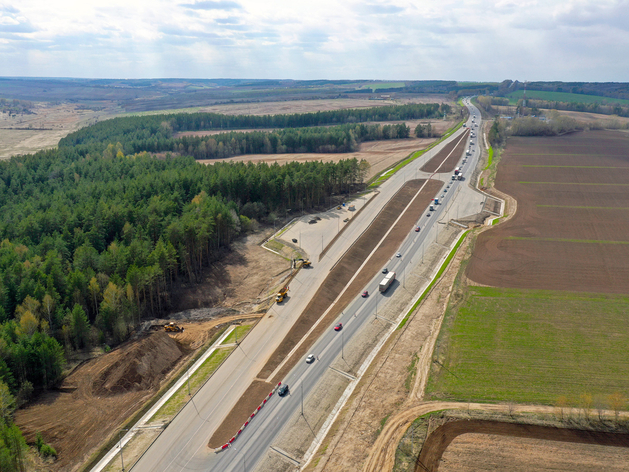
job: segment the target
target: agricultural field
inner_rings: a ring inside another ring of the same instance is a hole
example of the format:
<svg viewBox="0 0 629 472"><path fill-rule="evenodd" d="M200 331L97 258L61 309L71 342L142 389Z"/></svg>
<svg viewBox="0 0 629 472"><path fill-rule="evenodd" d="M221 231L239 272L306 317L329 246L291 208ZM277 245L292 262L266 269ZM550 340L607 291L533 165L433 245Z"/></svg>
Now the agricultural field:
<svg viewBox="0 0 629 472"><path fill-rule="evenodd" d="M526 402L548 404L565 403L581 407L610 406L612 395L629 393L629 366L624 353L629 341L629 140L623 132L596 131L551 138L510 138L502 157L496 181L496 189L517 198L517 211L512 218L492 229L479 234L456 297L448 312L435 355L436 360L427 390L430 397L464 400Z"/></svg>
<svg viewBox="0 0 629 472"><path fill-rule="evenodd" d="M554 92L546 91L526 90L526 97L529 99L536 99L549 101L586 103L613 104L619 103L617 104L629 105L629 100L601 96L578 94L563 92ZM524 92L523 90L518 90L507 95L507 96L512 104L516 104L518 100L523 98Z"/></svg>
<svg viewBox="0 0 629 472"><path fill-rule="evenodd" d="M609 131L596 131L554 138L511 138L503 154L496 180L496 189L515 197L518 202L517 214L513 218L492 230L479 235L467 272L469 278L480 284L502 287L566 290L593 292L627 293L629 285L629 140L624 133Z"/></svg>
<svg viewBox="0 0 629 472"><path fill-rule="evenodd" d="M569 404L578 405L584 401L590 402L590 408L599 403L610 409L609 396L617 392L629 392L629 365L626 361L626 347L629 342L629 296L592 294L556 291L537 291L473 286L468 288L467 300L458 308L456 315L449 319L447 339L440 339L439 361L446 367L431 377L427 390L434 398L467 400L527 402L542 404L555 404L563 396Z"/></svg>

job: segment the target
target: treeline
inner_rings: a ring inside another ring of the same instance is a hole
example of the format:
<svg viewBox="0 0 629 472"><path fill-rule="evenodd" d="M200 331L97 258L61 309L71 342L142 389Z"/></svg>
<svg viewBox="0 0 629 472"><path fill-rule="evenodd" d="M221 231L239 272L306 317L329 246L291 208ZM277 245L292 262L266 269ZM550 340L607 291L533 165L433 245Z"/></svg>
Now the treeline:
<svg viewBox="0 0 629 472"><path fill-rule="evenodd" d="M408 138L411 129L402 123L395 125L380 125L350 124L326 128L317 127L313 128L286 129L269 132L231 132L208 136L184 136L180 138L152 142L148 141L134 142L130 144L133 152L160 152L169 151L184 155L190 155L197 159L207 159L226 158L238 155L249 154L315 153L340 153L357 151L359 143L366 141Z"/></svg>
<svg viewBox="0 0 629 472"><path fill-rule="evenodd" d="M174 133L183 131L257 129L282 128L275 132L280 139L285 135L288 141L295 141L298 135L304 137L312 136L321 142L325 140L335 141L345 132L345 138L351 129L347 127L322 128L311 132L303 128L310 127L320 127L325 125L354 124L359 122L404 120L429 118L441 116L451 108L445 104L410 104L406 105L343 110L300 114L255 116L251 115L223 115L211 113L202 113L123 117L104 121L70 134L59 142L59 147L71 147L81 155L100 153L110 143L121 143L123 153L128 154L144 151L171 150L174 145L183 141L172 142ZM223 141L240 140L240 134L227 133L225 138L212 137L218 142ZM381 130L386 139L387 130L386 126ZM258 142L261 138L253 136L251 141ZM295 147L289 143L283 145L291 149ZM354 127L354 132L363 133ZM260 136L270 133L259 133Z"/></svg>
<svg viewBox="0 0 629 472"><path fill-rule="evenodd" d="M8 113L9 115L26 114L32 114L31 110L34 106L32 102L24 100L14 99L10 99L0 98L0 112L4 113Z"/></svg>
<svg viewBox="0 0 629 472"><path fill-rule="evenodd" d="M584 129L585 125L569 117L560 115L555 110L548 119L543 121L536 117L525 116L509 120L496 118L493 123L488 133L487 137L488 141L492 147L499 147L504 145L508 136L555 136Z"/></svg>
<svg viewBox="0 0 629 472"><path fill-rule="evenodd" d="M548 101L536 99L527 99L527 107L531 108L563 110L570 111L586 112L598 114L611 115L615 115L623 117L629 117L629 107L611 103L609 104L591 103L571 102Z"/></svg>

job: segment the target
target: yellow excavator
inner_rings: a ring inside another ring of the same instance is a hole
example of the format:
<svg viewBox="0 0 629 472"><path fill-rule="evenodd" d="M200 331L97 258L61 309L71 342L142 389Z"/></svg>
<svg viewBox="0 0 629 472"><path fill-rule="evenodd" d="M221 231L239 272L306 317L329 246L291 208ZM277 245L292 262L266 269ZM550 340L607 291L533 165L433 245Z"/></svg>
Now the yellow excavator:
<svg viewBox="0 0 629 472"><path fill-rule="evenodd" d="M164 330L167 332L183 332L184 330L184 328L179 326L173 322L167 323L169 324L164 325Z"/></svg>

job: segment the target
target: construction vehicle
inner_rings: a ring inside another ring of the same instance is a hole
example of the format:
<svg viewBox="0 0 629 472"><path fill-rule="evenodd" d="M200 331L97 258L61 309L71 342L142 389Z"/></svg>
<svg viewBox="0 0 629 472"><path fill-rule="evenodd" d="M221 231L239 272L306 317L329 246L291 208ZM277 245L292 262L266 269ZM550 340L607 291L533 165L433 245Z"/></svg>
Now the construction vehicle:
<svg viewBox="0 0 629 472"><path fill-rule="evenodd" d="M278 303L279 303L283 302L284 298L285 298L289 289L289 287L287 286L285 286L277 293L275 301Z"/></svg>
<svg viewBox="0 0 629 472"><path fill-rule="evenodd" d="M302 261L302 267L304 268L311 267L311 261L307 259L306 259Z"/></svg>
<svg viewBox="0 0 629 472"><path fill-rule="evenodd" d="M179 326L173 322L167 323L169 324L164 325L164 330L167 332L183 332L184 330L184 328Z"/></svg>

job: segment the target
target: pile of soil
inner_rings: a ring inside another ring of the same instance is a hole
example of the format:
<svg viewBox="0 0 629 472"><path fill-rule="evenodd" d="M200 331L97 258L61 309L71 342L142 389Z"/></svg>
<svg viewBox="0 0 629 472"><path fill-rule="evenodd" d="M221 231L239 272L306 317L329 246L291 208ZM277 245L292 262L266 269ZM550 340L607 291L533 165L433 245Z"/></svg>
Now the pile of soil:
<svg viewBox="0 0 629 472"><path fill-rule="evenodd" d="M15 420L29 442L34 442L37 431L42 433L45 441L53 445L59 454L59 459L49 466L49 470L62 471L76 470L81 462L85 461L94 449L158 390L167 373L185 356L186 350L166 333L162 331L151 333L136 341L127 342L114 351L84 363L68 376L57 390L49 391L28 407L17 411Z"/></svg>
<svg viewBox="0 0 629 472"><path fill-rule="evenodd" d="M151 389L159 387L159 380L177 361L184 353L176 341L163 331L159 331L154 334L142 340L136 344L130 344L96 360L91 367L92 372L95 372L91 386L93 395L111 395L125 392Z"/></svg>

